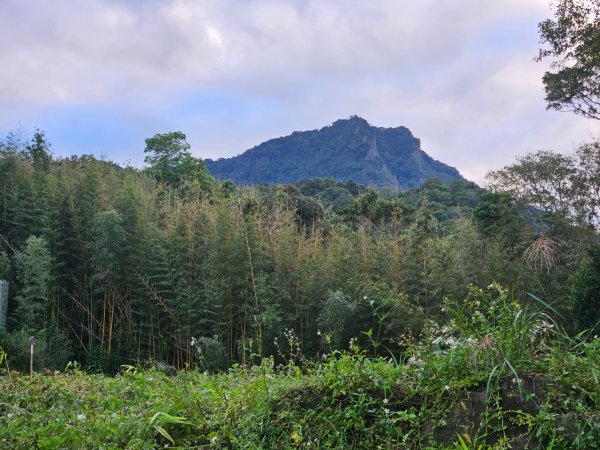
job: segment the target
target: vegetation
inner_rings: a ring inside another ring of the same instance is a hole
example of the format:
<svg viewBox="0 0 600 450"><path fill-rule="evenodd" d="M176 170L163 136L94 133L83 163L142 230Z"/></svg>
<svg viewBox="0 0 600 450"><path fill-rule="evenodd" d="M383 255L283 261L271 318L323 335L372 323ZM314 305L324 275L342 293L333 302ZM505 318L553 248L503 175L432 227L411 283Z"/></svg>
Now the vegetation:
<svg viewBox="0 0 600 450"><path fill-rule="evenodd" d="M600 339L569 338L555 324L542 306L524 308L501 287L494 285L484 290L472 288L464 302L446 302L443 323L428 322L420 340L408 335L401 341L405 356L397 361L388 350L379 347L373 330L368 331L369 345L361 348L354 339L346 349L324 351L317 362L306 360L300 352L301 344L292 332L287 333L286 350L279 353L281 365L269 357L252 366L238 366L216 376L201 371L181 372L172 377L157 369L143 370L127 366L115 377L85 374L71 364L65 373L27 377L13 374L0 385L3 400L0 421L0 442L4 448L149 448L403 448L551 448L570 449L595 448L600 438L600 385L597 378L600 350ZM381 307L374 306L372 313L386 324ZM331 345L330 336L321 335L324 347Z"/></svg>
<svg viewBox="0 0 600 450"><path fill-rule="evenodd" d="M545 74L543 78L548 108L561 111L570 111L588 118L600 119L600 62L598 56L600 37L600 4L595 0L560 0L555 3L555 18L545 20L539 24L540 41L548 46L540 50L538 60L553 58L552 71Z"/></svg>
<svg viewBox="0 0 600 450"><path fill-rule="evenodd" d="M175 131L146 140L149 168L139 170L86 156L54 159L43 132L36 131L30 144L22 144L10 136L0 145L0 275L10 281L9 328L1 331L0 442L8 448L155 448L159 446L247 448L594 448L599 439L598 324L598 185L594 168L600 153L598 142L582 145L573 156L539 152L491 174L492 192L460 179L446 183L433 179L412 190L368 188L353 181L317 178L290 185L237 186L212 179L201 162L191 156L184 135ZM18 375L29 370L29 336L36 336L33 377Z"/></svg>
<svg viewBox="0 0 600 450"><path fill-rule="evenodd" d="M526 306L532 293L566 316L565 324L592 324L581 317L581 305L595 302L580 284L594 277L590 257L597 247L595 194L597 187L590 161L598 159L598 143L584 145L575 156L547 162L545 153L528 156L518 164L490 174L497 186L507 192L486 192L472 183L429 181L420 188L406 191L368 189L352 181L342 183L326 177L291 185L243 187L210 179L202 164L191 157L183 134L169 133L146 140L150 166L142 171L85 156L54 160L42 132L37 131L30 144L22 145L8 139L2 144L0 162L0 251L3 276L10 281L9 329L1 334L0 344L9 354L8 362L14 369L28 369L27 337L35 334L47 357L37 359L38 368L61 369L70 358L108 373L117 371L121 365L153 361L180 369L196 367L226 368L233 363L250 364L276 353L275 341L284 339L285 330L295 330L305 356L314 358L323 350L317 332L328 332L336 348L343 348L352 336L368 342L361 332L378 327L365 296L378 305L387 305L389 324L381 329L380 341L387 346L406 333L419 334L427 320L441 317L444 298L464 299L470 284L482 288L496 281L507 287ZM201 361L191 344L193 337L207 349ZM570 178L556 177L555 172L570 173ZM546 163L554 172L540 170Z"/></svg>
<svg viewBox="0 0 600 450"><path fill-rule="evenodd" d="M571 155L540 150L488 175L490 191L462 179L456 170L428 157L407 128L381 129L355 116L323 128L269 141L234 159L204 162L192 156L185 134L175 131L145 139L146 169L124 167L88 156L54 159L44 132L36 129L29 143L10 133L0 144L0 279L9 280L8 327L0 330L0 447L17 449L94 448L261 448L588 449L600 447L600 237L600 140L583 144ZM588 0L562 0L556 3L556 18L539 24L544 48L538 58L559 58L544 79L549 107L598 119L598 5Z"/></svg>
<svg viewBox="0 0 600 450"><path fill-rule="evenodd" d="M206 161L207 167L213 176L219 179L228 179L241 184L272 183L292 183L316 177L331 177L341 182L352 179L361 184L380 187L389 186L402 189L418 187L430 178L437 178L444 182L463 179L457 170L431 158L420 147L420 142L406 127L390 128L380 128L372 126L365 120L355 115L345 120L339 120L319 130L296 132L289 136L270 140L233 158Z"/></svg>

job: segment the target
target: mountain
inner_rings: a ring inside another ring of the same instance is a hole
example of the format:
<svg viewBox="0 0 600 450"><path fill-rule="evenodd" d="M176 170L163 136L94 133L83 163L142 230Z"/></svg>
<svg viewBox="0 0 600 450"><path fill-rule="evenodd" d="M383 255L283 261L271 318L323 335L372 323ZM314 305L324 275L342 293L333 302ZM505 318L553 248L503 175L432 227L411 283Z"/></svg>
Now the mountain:
<svg viewBox="0 0 600 450"><path fill-rule="evenodd" d="M388 186L403 189L418 187L432 177L444 182L463 179L456 169L431 158L420 147L420 142L406 127L384 128L371 126L366 120L355 115L347 119L337 120L332 124L318 130L295 132L288 136L269 140L233 158L204 161L208 170L216 179L229 179L239 184L276 183L291 183L316 177L331 177L340 181L351 179L363 185Z"/></svg>

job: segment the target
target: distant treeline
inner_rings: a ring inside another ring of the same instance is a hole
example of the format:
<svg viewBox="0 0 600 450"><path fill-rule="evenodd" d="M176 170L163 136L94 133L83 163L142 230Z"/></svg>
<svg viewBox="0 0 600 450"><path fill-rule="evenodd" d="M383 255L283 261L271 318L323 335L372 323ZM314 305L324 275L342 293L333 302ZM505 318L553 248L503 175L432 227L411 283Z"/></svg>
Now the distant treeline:
<svg viewBox="0 0 600 450"><path fill-rule="evenodd" d="M53 159L43 132L37 131L30 143L22 144L11 135L0 146L0 278L10 281L9 328L0 332L0 342L14 368L28 367L28 336L37 336L37 366L62 368L72 358L109 373L126 364L154 361L182 368L200 365L208 369L224 369L233 362L248 363L277 353L287 329L294 331L305 355L316 356L323 350L320 335L328 335L333 346L343 346L369 329L378 330L380 343L394 349L400 336L418 335L424 323L444 314L441 307L444 297L460 299L468 295L470 285L485 287L496 281L514 292L516 297L527 303L530 293L552 305L570 326L592 326L600 314L593 306L595 275L600 258L593 220L577 220L573 208L552 209L511 192L506 182L492 193L464 180L443 184L434 179L410 191L375 190L350 181L343 183L324 177L291 185L242 187L212 179L201 161L191 156L183 133L166 133L146 140L148 168L140 170L87 156Z"/></svg>

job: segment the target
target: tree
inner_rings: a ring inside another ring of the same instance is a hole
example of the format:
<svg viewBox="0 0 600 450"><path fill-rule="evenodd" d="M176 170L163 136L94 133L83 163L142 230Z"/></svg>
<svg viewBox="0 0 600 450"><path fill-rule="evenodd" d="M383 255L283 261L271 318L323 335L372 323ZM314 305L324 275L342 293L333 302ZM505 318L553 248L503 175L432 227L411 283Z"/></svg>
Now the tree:
<svg viewBox="0 0 600 450"><path fill-rule="evenodd" d="M546 72L543 78L546 93L547 109L562 111L570 111L588 118L600 119L600 3L596 0L559 0L556 7L554 20L548 19L539 24L539 33L542 44L548 44L547 48L540 49L537 61L550 57L555 59L551 66L554 71Z"/></svg>
<svg viewBox="0 0 600 450"><path fill-rule="evenodd" d="M576 150L576 154L578 165L578 173L580 174L578 188L580 198L578 203L584 206L584 219L592 223L598 224L600 220L600 141L596 140L591 142L583 144Z"/></svg>
<svg viewBox="0 0 600 450"><path fill-rule="evenodd" d="M197 182L202 190L211 190L213 185L214 181L208 172L203 161L192 156L190 152L190 145L186 140L186 136L183 132L177 131L163 134L157 134L151 138L145 139L146 147L144 151L150 155L145 157L145 162L150 164L150 171L158 181L162 182L172 188L178 188L183 186L186 182L191 183Z"/></svg>
<svg viewBox="0 0 600 450"><path fill-rule="evenodd" d="M51 158L49 149L50 145L46 140L44 132L36 128L35 132L30 144L26 148L26 153L31 160L33 166L36 171L47 172L49 169Z"/></svg>
<svg viewBox="0 0 600 450"><path fill-rule="evenodd" d="M495 236L504 238L505 241L517 239L523 224L513 200L512 196L506 192L485 192L482 197L481 200L473 210L472 217L479 231L487 237Z"/></svg>
<svg viewBox="0 0 600 450"><path fill-rule="evenodd" d="M593 330L597 335L597 328L600 323L600 247L596 246L589 250L589 258L582 263L579 269L572 278L571 283L571 310L576 321L581 328L587 328Z"/></svg>
<svg viewBox="0 0 600 450"><path fill-rule="evenodd" d="M574 209L579 206L576 201L578 194L578 184L579 178L575 161L573 157L548 151L539 151L518 158L517 163L507 166L502 169L489 172L487 176L493 190L509 192L515 200L523 205L530 205L544 212L564 217L575 218L579 216L579 212Z"/></svg>
<svg viewBox="0 0 600 450"><path fill-rule="evenodd" d="M540 151L520 157L516 163L486 174L493 190L509 192L518 203L535 207L539 211L567 219L575 224L599 226L600 219L600 141L593 141L582 145L572 154L564 155L547 151Z"/></svg>
<svg viewBox="0 0 600 450"><path fill-rule="evenodd" d="M37 330L43 328L46 323L46 315L50 302L50 292L52 280L52 268L54 263L46 239L42 237L31 236L27 240L24 248L15 254L15 260L16 272L20 287L16 297L17 303L16 313L21 327L27 330Z"/></svg>
<svg viewBox="0 0 600 450"><path fill-rule="evenodd" d="M10 260L6 252L0 249L0 280L5 280L9 278L11 266L10 264Z"/></svg>

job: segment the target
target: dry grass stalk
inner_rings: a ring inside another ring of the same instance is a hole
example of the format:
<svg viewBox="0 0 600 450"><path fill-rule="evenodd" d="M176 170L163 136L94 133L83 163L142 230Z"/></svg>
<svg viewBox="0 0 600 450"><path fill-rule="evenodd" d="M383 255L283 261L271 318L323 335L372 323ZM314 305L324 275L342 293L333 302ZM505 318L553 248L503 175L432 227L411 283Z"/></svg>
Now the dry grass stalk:
<svg viewBox="0 0 600 450"><path fill-rule="evenodd" d="M560 242L556 241L544 236L540 236L525 250L523 257L524 261L531 267L542 269L546 267L547 273L556 263L560 255Z"/></svg>

